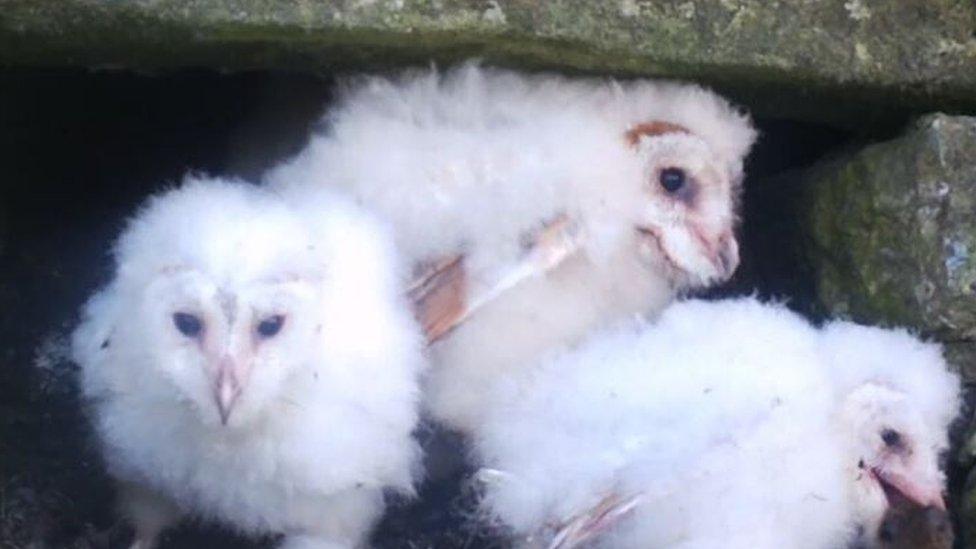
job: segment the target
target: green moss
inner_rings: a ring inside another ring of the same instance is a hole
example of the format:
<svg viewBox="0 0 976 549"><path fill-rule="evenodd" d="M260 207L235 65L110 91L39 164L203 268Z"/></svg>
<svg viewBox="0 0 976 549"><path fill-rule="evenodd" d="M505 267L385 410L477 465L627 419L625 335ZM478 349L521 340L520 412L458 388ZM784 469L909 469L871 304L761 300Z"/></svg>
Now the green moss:
<svg viewBox="0 0 976 549"><path fill-rule="evenodd" d="M923 118L900 139L867 147L858 153L823 166L808 176L806 222L809 244L808 254L815 268L820 301L828 311L866 321L909 326L947 341L976 341L976 221L973 217L976 186L976 118L937 116Z"/></svg>
<svg viewBox="0 0 976 549"><path fill-rule="evenodd" d="M447 63L471 56L522 68L690 78L715 85L774 114L785 113L847 125L863 124L864 116L852 105L924 109L937 105L954 110L976 110L976 5L947 0L880 0L867 4L869 16L853 17L844 0L768 3L749 0L377 0L371 1L265 0L0 0L0 64L110 66L150 69L201 66L235 70L280 68L318 71L386 67L435 61ZM787 99L771 104L770 95Z"/></svg>

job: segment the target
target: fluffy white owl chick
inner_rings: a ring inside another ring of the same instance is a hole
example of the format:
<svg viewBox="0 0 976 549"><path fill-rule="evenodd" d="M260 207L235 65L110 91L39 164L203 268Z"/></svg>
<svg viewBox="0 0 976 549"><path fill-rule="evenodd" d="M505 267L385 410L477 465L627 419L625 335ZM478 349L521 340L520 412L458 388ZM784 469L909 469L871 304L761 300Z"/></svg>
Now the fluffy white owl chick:
<svg viewBox="0 0 976 549"><path fill-rule="evenodd" d="M887 503L885 491L897 491L922 506L941 506L943 478L936 465L937 454L946 447L946 429L957 409L958 380L947 371L936 346L924 344L906 334L838 323L821 333L784 307L742 299L722 302L684 302L670 307L654 325L628 325L594 336L575 350L551 356L529 383L501 384L490 398L492 412L476 442L476 455L488 469L483 506L487 515L536 545L565 548L589 540L606 547L717 548L792 548L833 549L856 541L872 546Z"/></svg>
<svg viewBox="0 0 976 549"><path fill-rule="evenodd" d="M527 75L468 64L449 72L421 71L397 79L363 78L347 82L325 121L325 130L295 159L268 174L269 182L297 196L323 184L341 186L393 224L400 248L420 272L437 271L423 286L447 286L421 305L421 318L431 339L438 339L465 317L465 322L435 345L427 401L435 417L464 432L475 428L484 412L483 389L500 375L536 360L546 349L574 342L594 328L620 318L657 311L680 291L726 280L738 265L738 250L733 231L744 158L756 135L747 117L718 96L697 86L651 81L616 82L603 79L570 79L552 75Z"/></svg>
<svg viewBox="0 0 976 549"><path fill-rule="evenodd" d="M837 412L848 474L857 478L853 507L858 524L870 535L876 534L895 495L923 507L931 506L945 511L942 499L945 476L939 468L938 456L948 448L948 426L958 413L961 405L959 378L946 368L939 346L921 341L904 330L888 330L839 321L825 325L820 336L821 362L828 367L836 399Z"/></svg>
<svg viewBox="0 0 976 549"><path fill-rule="evenodd" d="M384 488L410 493L419 451L410 434L416 422L423 341L403 297L390 236L359 209L326 192L307 197L303 205L290 205L270 192L238 182L190 179L181 188L152 197L129 223L114 249L114 279L88 302L73 338L73 350L108 470L120 483L120 507L135 524L137 547L151 547L160 531L186 513L221 521L242 532L285 532L287 547L356 547L382 511Z"/></svg>

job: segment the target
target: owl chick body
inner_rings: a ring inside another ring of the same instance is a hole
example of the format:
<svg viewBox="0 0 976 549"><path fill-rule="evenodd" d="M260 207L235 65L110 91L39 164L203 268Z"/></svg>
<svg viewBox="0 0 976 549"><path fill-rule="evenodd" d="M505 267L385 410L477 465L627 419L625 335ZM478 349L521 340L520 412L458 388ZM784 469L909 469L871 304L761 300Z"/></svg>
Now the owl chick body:
<svg viewBox="0 0 976 549"><path fill-rule="evenodd" d="M323 192L300 205L287 203L272 193L236 182L189 180L180 188L154 197L130 222L115 246L115 278L87 304L72 344L109 472L120 482L121 508L136 525L136 546L151 547L160 531L185 513L221 521L242 532L284 532L289 547L351 547L359 544L381 511L384 488L410 494L419 451L410 435L417 419L418 377L423 365L420 334L400 293L401 281L388 235L380 225L339 197Z"/></svg>
<svg viewBox="0 0 976 549"><path fill-rule="evenodd" d="M941 505L942 478L935 459L946 446L946 429L958 406L958 380L947 372L937 349L902 333L837 323L820 332L785 308L738 300L718 303L686 302L671 306L654 325L626 325L593 337L575 350L550 357L529 383L501 384L490 398L492 415L484 424L474 452L489 470L499 471L486 486L482 504L487 516L524 537L546 542L557 531L559 539L549 547L570 547L587 538L602 547L759 548L785 547L827 549L858 542L875 547L877 529L889 505L885 491L905 492L922 505ZM610 521L612 507L625 509Z"/></svg>
<svg viewBox="0 0 976 549"><path fill-rule="evenodd" d="M745 117L712 93L693 86L641 81L628 83L518 74L469 64L443 75L433 71L409 74L398 80L371 78L350 82L325 120L327 127L299 157L271 172L267 180L291 195L322 185L340 185L393 224L400 249L414 265L425 266L459 256L464 273L457 300L461 309L479 307L464 322L432 347L434 366L426 398L434 416L459 429L470 432L484 413L481 388L504 372L516 370L553 346L571 344L597 325L634 314L654 313L681 290L708 285L728 277L739 261L733 228L742 161L756 134ZM574 251L553 265L519 266L541 231L557 220L565 221L573 238ZM515 271L521 276L501 293L491 290Z"/></svg>

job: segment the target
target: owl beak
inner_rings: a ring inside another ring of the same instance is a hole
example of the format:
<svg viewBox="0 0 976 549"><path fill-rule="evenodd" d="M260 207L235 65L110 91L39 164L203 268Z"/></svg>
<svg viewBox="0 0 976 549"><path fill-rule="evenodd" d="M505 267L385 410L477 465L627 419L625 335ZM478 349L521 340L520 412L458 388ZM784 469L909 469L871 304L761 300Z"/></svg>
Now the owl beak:
<svg viewBox="0 0 976 549"><path fill-rule="evenodd" d="M678 270L698 277L704 282L723 282L732 277L740 262L738 243L730 230L711 236L704 230L694 225L685 230L676 230L668 233L653 225L639 225L636 230L642 238L661 253L671 266Z"/></svg>
<svg viewBox="0 0 976 549"><path fill-rule="evenodd" d="M243 379L242 370L239 366L237 361L229 357L224 357L220 362L218 369L214 390L214 394L222 424L227 425L233 407L242 391L243 385Z"/></svg>
<svg viewBox="0 0 976 549"><path fill-rule="evenodd" d="M870 472L883 489L890 502L894 497L901 497L921 507L933 507L944 512L946 508L942 493L942 484L939 480L930 478L898 463L893 462L881 467L872 468Z"/></svg>
<svg viewBox="0 0 976 549"><path fill-rule="evenodd" d="M737 242L733 234L729 232L721 235L718 240L716 245L710 247L713 251L711 255L719 280L723 281L731 278L738 266L740 260Z"/></svg>

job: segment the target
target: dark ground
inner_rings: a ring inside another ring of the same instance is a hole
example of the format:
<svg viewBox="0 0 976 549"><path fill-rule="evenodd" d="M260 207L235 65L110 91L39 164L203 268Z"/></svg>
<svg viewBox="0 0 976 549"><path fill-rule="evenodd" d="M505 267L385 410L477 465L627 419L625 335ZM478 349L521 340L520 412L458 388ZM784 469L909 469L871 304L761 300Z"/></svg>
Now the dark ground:
<svg viewBox="0 0 976 549"><path fill-rule="evenodd" d="M330 79L265 73L224 76L210 72L187 72L157 76L112 72L0 72L0 159L4 175L0 216L0 549L55 547L85 548L124 547L130 533L112 517L110 484L102 470L76 396L72 367L59 351L83 301L108 276L107 248L124 219L147 194L178 181L188 171L253 178L271 163L297 151L329 96ZM760 120L763 137L749 162L742 230L743 264L734 281L711 296L757 292L764 296L791 297L791 306L810 314L812 288L794 251L796 232L792 222L789 179L773 177L804 166L860 137L834 129L779 120ZM376 548L490 548L507 546L504 540L469 526L465 513L463 446L458 438L425 426L419 434L428 454L428 478L416 502L395 502L373 539ZM242 540L212 525L187 524L166 536L162 549L186 547L269 547L274 540Z"/></svg>

